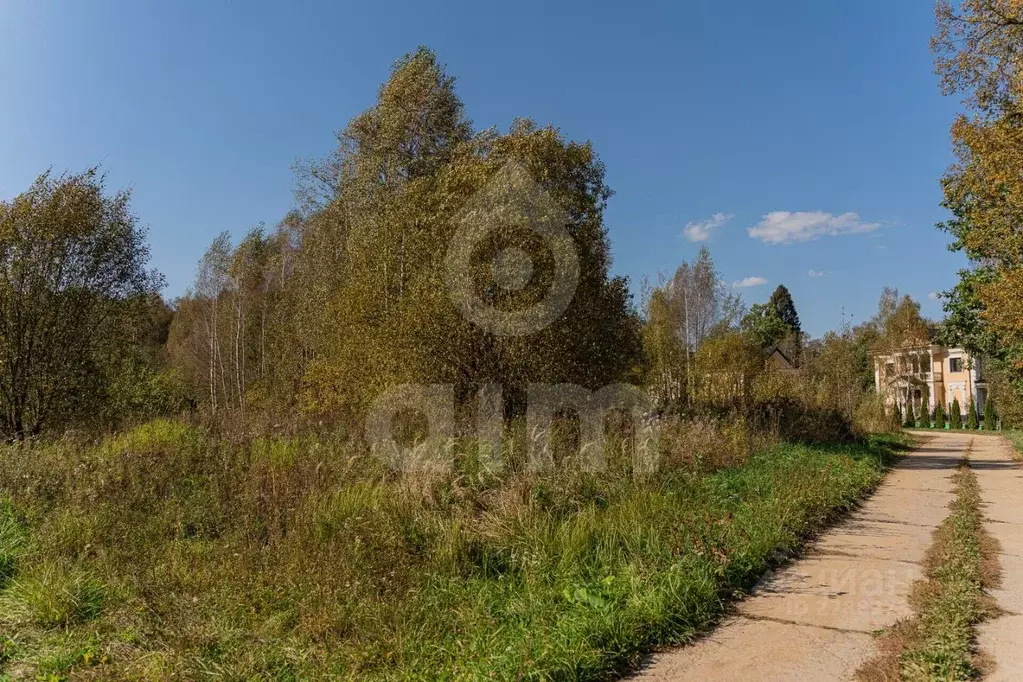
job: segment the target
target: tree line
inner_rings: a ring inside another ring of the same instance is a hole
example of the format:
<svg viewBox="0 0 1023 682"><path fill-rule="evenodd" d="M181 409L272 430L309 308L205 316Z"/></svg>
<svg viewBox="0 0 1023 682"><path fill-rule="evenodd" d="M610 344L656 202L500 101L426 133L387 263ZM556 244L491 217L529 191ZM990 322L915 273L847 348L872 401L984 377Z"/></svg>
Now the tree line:
<svg viewBox="0 0 1023 682"><path fill-rule="evenodd" d="M158 297L163 278L148 267L149 250L126 192L108 193L98 170L57 177L45 173L27 192L0 206L0 431L12 438L181 410L211 415L260 414L303 416L338 424L356 424L374 398L394 384L453 384L461 416L470 420L476 392L495 382L504 388L504 414L511 420L522 413L529 383L568 383L596 389L617 381L644 384L662 412L692 413L712 407L741 412L780 396L853 417L873 383L871 354L924 324L914 301L887 289L875 319L811 340L803 331L791 293L779 285L767 303L748 306L724 283L708 250L645 287L641 302L632 301L627 280L613 275L603 209L613 192L605 183L605 168L590 143L567 140L559 129L516 118L507 132L475 128L465 115L454 81L432 51L422 48L397 61L372 106L350 121L327 158L299 163L296 207L270 230L260 224L235 244L226 232L216 236L200 260L193 286L170 305ZM572 245L572 295L555 317L527 333L498 333L493 326L542 305L565 272L549 236L530 227L552 206ZM799 388L784 387L765 359L776 350L801 371ZM489 328L452 296L452 290L473 292L474 305L494 311ZM454 268L450 263L451 245L471 227L472 253ZM496 265L510 250L529 264L510 275Z"/></svg>

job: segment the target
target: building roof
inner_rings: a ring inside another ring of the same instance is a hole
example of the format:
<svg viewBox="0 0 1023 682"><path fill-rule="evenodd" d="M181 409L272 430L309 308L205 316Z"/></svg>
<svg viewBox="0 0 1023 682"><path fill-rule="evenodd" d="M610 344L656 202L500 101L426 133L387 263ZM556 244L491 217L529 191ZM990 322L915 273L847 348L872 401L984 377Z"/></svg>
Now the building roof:
<svg viewBox="0 0 1023 682"><path fill-rule="evenodd" d="M795 365L787 355L775 344L764 349L763 352L765 359L774 359L779 366L780 369L786 370L795 369Z"/></svg>

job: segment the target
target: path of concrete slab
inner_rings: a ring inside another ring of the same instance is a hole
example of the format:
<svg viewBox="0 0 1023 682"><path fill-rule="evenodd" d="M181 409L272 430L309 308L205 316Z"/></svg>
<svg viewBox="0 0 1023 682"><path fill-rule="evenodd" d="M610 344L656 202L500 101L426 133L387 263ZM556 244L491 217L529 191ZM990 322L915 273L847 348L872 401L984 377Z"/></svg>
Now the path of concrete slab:
<svg viewBox="0 0 1023 682"><path fill-rule="evenodd" d="M970 461L979 481L986 530L1000 543L1001 587L990 592L1005 614L978 626L977 645L994 662L994 668L984 679L994 682L1023 680L1023 471L1013 459L1012 445L1000 438L978 438L974 441Z"/></svg>
<svg viewBox="0 0 1023 682"><path fill-rule="evenodd" d="M804 557L765 577L754 591L716 630L689 646L656 655L636 676L639 680L853 680L856 670L876 653L874 633L912 614L907 600L911 584L923 575L919 564L931 542L931 534L948 513L947 505L953 499L951 476L971 438L978 444L984 437L940 432L925 436L921 445L898 463L876 492L856 511L812 545ZM1019 523L1012 535L1019 554L1023 558L1023 506L1018 512L1003 511ZM1014 629L1023 637L1023 627L1017 622ZM1009 471L998 466L991 471ZM1023 656L1023 646L1014 649Z"/></svg>

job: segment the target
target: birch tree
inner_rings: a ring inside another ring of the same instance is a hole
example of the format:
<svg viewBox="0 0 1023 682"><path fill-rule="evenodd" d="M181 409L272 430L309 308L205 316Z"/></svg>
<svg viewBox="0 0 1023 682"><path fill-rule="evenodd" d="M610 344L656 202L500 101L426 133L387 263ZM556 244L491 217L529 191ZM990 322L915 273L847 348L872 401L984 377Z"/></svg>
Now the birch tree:
<svg viewBox="0 0 1023 682"><path fill-rule="evenodd" d="M670 376L679 372L683 378L685 404L692 405L695 397L697 380L696 353L707 339L715 334L732 328L740 319L743 309L740 297L732 293L721 277L708 249L703 247L693 262L682 262L671 278L663 282L653 290L647 300L647 338L648 358L652 353L662 362L681 363L681 373L676 368L661 366L656 368L655 373ZM678 348L669 352L667 338L676 340ZM654 339L658 339L656 349L652 349L649 345Z"/></svg>

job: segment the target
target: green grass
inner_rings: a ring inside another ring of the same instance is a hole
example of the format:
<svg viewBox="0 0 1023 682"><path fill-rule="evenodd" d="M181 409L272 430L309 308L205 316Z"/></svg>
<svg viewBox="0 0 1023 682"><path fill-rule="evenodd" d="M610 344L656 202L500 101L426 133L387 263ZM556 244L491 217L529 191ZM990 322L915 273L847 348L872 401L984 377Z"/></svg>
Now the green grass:
<svg viewBox="0 0 1023 682"><path fill-rule="evenodd" d="M675 444L657 475L639 483L620 470L588 475L564 469L542 475L511 471L497 476L464 457L449 476L399 476L332 438L218 438L174 422L157 422L91 446L64 442L30 448L13 446L0 453L0 495L10 495L11 505L0 507L0 557L6 549L4 518L12 519L10 578L0 592L0 642L12 642L0 659L0 676L11 671L44 678L199 679L597 679L632 666L652 647L688 641L713 626L734 594L749 589L767 568L800 549L801 543L879 482L897 442L888 439L835 447L772 446L742 458ZM716 457L735 466L708 466Z"/></svg>
<svg viewBox="0 0 1023 682"><path fill-rule="evenodd" d="M987 430L982 428L976 429L961 428L957 429L932 427L922 427L916 426L914 427L905 427L904 430L910 432L915 432L917 431L925 433L937 431L952 433L968 433L972 435L987 436L995 436L1006 435L1008 431L999 431Z"/></svg>
<svg viewBox="0 0 1023 682"><path fill-rule="evenodd" d="M0 498L0 588L4 588L14 575L18 559L25 550L27 542L27 534L22 522L18 517L10 501Z"/></svg>
<svg viewBox="0 0 1023 682"><path fill-rule="evenodd" d="M936 531L935 540L926 562L928 582L923 584L917 595L919 615L917 635L902 656L902 672L904 680L968 680L978 675L973 663L974 626L989 613L983 589L987 581L982 571L984 562L982 550L983 518L980 508L980 495L976 475L964 466L956 475L957 493L949 515Z"/></svg>
<svg viewBox="0 0 1023 682"><path fill-rule="evenodd" d="M69 569L47 565L13 579L0 596L0 612L4 613L3 619L8 622L24 625L36 625L45 629L65 628L92 620L101 613L106 593L101 582L76 568Z"/></svg>
<svg viewBox="0 0 1023 682"><path fill-rule="evenodd" d="M868 682L897 679L913 682L931 682L975 679L981 676L974 644L976 624L996 613L996 608L985 590L997 585L999 577L996 542L984 531L980 492L977 479L965 458L954 476L956 496L950 506L950 513L937 529L924 562L925 578L914 585L910 600L916 615L892 628L881 642L882 655L867 664L860 672L860 679Z"/></svg>

